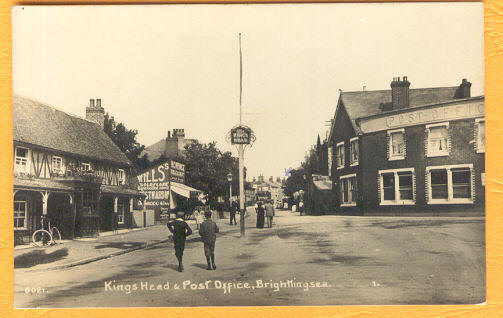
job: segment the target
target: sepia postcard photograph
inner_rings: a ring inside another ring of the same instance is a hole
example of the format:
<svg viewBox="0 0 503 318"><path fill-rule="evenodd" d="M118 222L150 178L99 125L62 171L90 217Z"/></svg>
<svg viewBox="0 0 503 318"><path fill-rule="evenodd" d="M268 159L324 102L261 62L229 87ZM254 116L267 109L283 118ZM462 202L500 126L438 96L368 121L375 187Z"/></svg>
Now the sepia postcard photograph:
<svg viewBox="0 0 503 318"><path fill-rule="evenodd" d="M252 306L415 305L482 304L486 303L484 41L484 6L483 2L419 3L389 3L137 5L13 6L12 17L13 140L14 304L16 308L179 307Z"/></svg>

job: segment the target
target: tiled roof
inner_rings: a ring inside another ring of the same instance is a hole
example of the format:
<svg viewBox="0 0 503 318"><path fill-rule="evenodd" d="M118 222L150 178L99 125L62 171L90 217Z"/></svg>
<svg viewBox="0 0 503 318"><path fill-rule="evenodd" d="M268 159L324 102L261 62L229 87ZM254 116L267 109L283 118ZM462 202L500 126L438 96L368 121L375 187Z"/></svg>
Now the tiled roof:
<svg viewBox="0 0 503 318"><path fill-rule="evenodd" d="M381 104L391 103L391 90L378 90L376 91L363 91L341 92L340 99L344 105L347 112L356 131L358 130L355 120L359 118L384 113L380 107ZM452 87L426 88L414 89L409 89L409 108L419 107L424 105L435 104L452 100L454 100L458 86L454 86Z"/></svg>
<svg viewBox="0 0 503 318"><path fill-rule="evenodd" d="M124 166L132 165L127 157L114 143L98 124L76 116L70 115L62 111L48 105L19 96L15 96L13 106L13 131L14 141L20 142L51 149L79 157L101 161L110 162Z"/></svg>

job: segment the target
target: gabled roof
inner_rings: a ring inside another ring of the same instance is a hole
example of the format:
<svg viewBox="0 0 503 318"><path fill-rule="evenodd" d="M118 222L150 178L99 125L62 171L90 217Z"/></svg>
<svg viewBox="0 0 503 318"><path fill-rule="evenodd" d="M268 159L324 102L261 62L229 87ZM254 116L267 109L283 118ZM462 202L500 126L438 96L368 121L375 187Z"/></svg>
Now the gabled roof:
<svg viewBox="0 0 503 318"><path fill-rule="evenodd" d="M361 91L343 92L341 91L336 111L333 118L332 127L337 115L337 111L343 106L347 113L356 132L360 134L360 130L356 122L357 119L378 114L385 113L381 108L381 104L391 103L391 90L378 90L374 91ZM412 108L454 100L456 92L459 86L451 87L409 89L409 108ZM330 129L332 134L333 127Z"/></svg>
<svg viewBox="0 0 503 318"><path fill-rule="evenodd" d="M15 141L53 150L63 153L87 159L110 162L123 166L128 166L132 164L127 157L109 137L98 124L79 117L68 114L51 106L29 99L18 96L14 96L13 105L13 136Z"/></svg>

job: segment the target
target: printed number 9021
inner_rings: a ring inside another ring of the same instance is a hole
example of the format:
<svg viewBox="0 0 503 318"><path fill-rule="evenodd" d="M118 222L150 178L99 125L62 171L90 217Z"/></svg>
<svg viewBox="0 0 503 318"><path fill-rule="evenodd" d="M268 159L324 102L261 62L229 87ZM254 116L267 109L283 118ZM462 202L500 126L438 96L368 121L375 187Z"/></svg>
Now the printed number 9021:
<svg viewBox="0 0 503 318"><path fill-rule="evenodd" d="M45 288L41 287L25 287L24 292L27 294L42 294L47 293L47 290Z"/></svg>

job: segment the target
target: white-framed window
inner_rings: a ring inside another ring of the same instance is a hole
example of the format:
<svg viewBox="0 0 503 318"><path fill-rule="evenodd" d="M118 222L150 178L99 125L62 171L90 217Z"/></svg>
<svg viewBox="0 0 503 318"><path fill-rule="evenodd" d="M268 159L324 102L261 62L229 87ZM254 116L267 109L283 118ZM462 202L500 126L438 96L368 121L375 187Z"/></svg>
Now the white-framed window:
<svg viewBox="0 0 503 318"><path fill-rule="evenodd" d="M355 166L358 165L359 161L359 141L358 137L355 137L350 139L350 164L351 166Z"/></svg>
<svg viewBox="0 0 503 318"><path fill-rule="evenodd" d="M85 171L91 171L91 164L88 162L82 162L81 165L82 170Z"/></svg>
<svg viewBox="0 0 503 318"><path fill-rule="evenodd" d="M434 166L427 167L427 198L428 204L468 204L473 203L474 192L473 171L473 164L468 164L466 165Z"/></svg>
<svg viewBox="0 0 503 318"><path fill-rule="evenodd" d="M124 169L118 169L118 184L120 185L124 185L125 183L125 173Z"/></svg>
<svg viewBox="0 0 503 318"><path fill-rule="evenodd" d="M57 156L53 155L52 158L52 170L58 172L62 170L62 157Z"/></svg>
<svg viewBox="0 0 503 318"><path fill-rule="evenodd" d="M485 119L483 118L478 118L480 119L476 119L475 123L476 123L475 127L476 131L476 149L477 153L485 153Z"/></svg>
<svg viewBox="0 0 503 318"><path fill-rule="evenodd" d="M340 176L340 194L341 206L344 207L352 206L356 206L357 194L358 196L357 183L356 174L349 174L351 175Z"/></svg>
<svg viewBox="0 0 503 318"><path fill-rule="evenodd" d="M414 168L404 168L400 169L381 170L378 172L379 176L379 185L380 189L379 193L380 205L415 205L415 179Z"/></svg>
<svg viewBox="0 0 503 318"><path fill-rule="evenodd" d="M405 159L406 153L405 130L403 129L391 130L387 132L388 142L388 160L400 160Z"/></svg>
<svg viewBox="0 0 503 318"><path fill-rule="evenodd" d="M339 169L344 168L345 162L345 146L344 141L336 144L336 151L337 169Z"/></svg>
<svg viewBox="0 0 503 318"><path fill-rule="evenodd" d="M125 206L124 199L123 201L120 197L117 202L117 216L118 224L124 224L125 216Z"/></svg>
<svg viewBox="0 0 503 318"><path fill-rule="evenodd" d="M14 172L19 173L29 173L29 161L28 159L29 149L21 147L17 147L16 146L15 151Z"/></svg>
<svg viewBox="0 0 503 318"><path fill-rule="evenodd" d="M428 157L445 156L449 155L450 145L449 126L449 122L445 122L436 124L426 125L426 130L427 138L426 142L427 154Z"/></svg>
<svg viewBox="0 0 503 318"><path fill-rule="evenodd" d="M15 197L14 204L14 228L19 230L22 229L27 229L26 218L27 220L27 201L26 196L18 195Z"/></svg>

